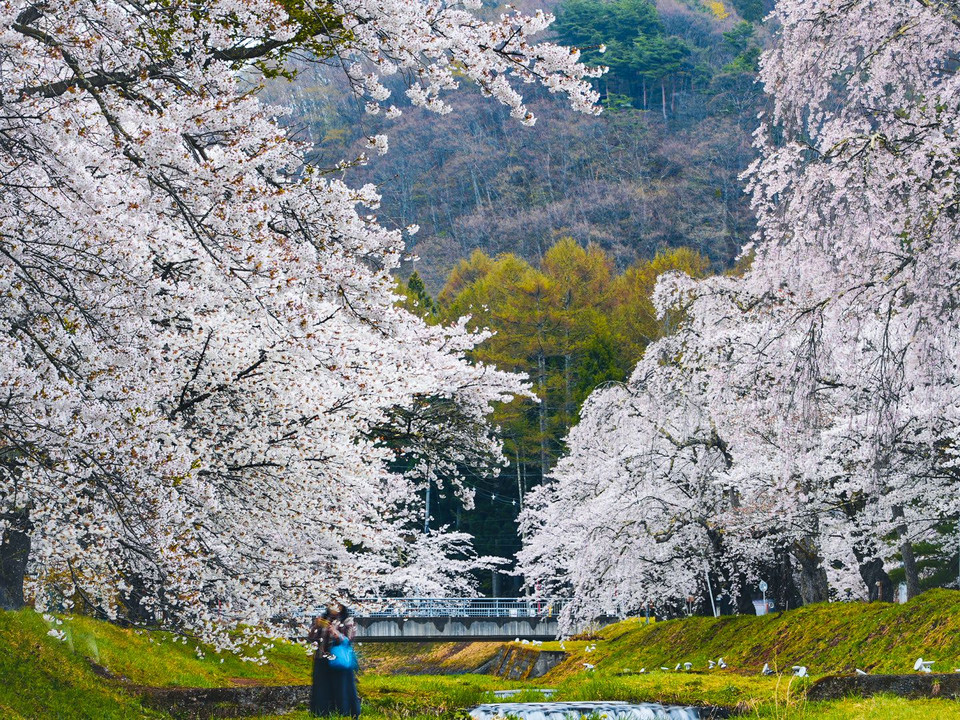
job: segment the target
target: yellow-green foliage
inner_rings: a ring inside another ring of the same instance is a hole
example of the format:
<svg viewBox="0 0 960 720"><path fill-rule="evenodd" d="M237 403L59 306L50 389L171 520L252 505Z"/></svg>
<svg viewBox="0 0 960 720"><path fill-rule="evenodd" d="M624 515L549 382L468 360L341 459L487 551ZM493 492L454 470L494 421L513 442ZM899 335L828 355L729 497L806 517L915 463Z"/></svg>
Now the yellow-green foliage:
<svg viewBox="0 0 960 720"><path fill-rule="evenodd" d="M644 625L643 620L632 619L604 628L599 634L602 639L593 653L586 653L583 642L565 644L573 655L550 676L560 679L582 670L582 662L590 662L606 673L669 666L688 661L703 669L709 660L723 656L729 666L728 673L756 674L764 664L788 669L793 665L806 665L811 674L852 673L857 668L873 672L898 673L910 672L918 656L936 661L934 670L950 672L960 665L960 591L932 590L904 605L847 603L820 604L762 617L747 616L714 618L699 617Z"/></svg>
<svg viewBox="0 0 960 720"><path fill-rule="evenodd" d="M730 12L720 0L705 0L705 5L713 14L718 20L723 20L730 16Z"/></svg>

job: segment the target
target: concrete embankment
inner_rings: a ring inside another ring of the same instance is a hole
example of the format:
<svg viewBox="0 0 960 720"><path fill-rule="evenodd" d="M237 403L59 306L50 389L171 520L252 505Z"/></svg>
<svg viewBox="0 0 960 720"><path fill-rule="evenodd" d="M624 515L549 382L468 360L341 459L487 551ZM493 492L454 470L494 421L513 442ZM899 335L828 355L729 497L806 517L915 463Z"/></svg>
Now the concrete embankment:
<svg viewBox="0 0 960 720"><path fill-rule="evenodd" d="M512 645L503 645L493 658L475 671L477 672L491 674L508 679L515 680L538 678L543 676L563 661L566 657L566 653L561 651L542 651L534 648Z"/></svg>

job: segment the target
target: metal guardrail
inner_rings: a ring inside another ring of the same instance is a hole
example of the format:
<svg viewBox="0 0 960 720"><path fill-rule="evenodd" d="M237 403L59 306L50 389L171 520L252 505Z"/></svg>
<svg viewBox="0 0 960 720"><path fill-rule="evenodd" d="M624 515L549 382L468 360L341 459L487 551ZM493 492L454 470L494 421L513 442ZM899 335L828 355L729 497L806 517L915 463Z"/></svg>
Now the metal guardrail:
<svg viewBox="0 0 960 720"><path fill-rule="evenodd" d="M522 598L487 598L386 598L368 599L357 603L355 610L358 616L376 618L451 617L508 617L531 618L556 617L569 600L565 598L526 599Z"/></svg>

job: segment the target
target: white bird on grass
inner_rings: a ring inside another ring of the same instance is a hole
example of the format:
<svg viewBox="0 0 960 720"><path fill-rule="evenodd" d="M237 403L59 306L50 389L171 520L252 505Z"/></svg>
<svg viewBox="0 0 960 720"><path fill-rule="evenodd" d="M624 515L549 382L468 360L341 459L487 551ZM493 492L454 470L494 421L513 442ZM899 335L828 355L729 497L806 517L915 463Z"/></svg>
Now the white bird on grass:
<svg viewBox="0 0 960 720"><path fill-rule="evenodd" d="M669 668L664 666L660 666L660 670L667 671L669 671Z"/></svg>
<svg viewBox="0 0 960 720"><path fill-rule="evenodd" d="M681 664L679 663L678 662L676 666L674 669L675 671L679 671L681 667Z"/></svg>
<svg viewBox="0 0 960 720"><path fill-rule="evenodd" d="M716 665L716 663L712 660L708 660L708 669L713 669Z"/></svg>
<svg viewBox="0 0 960 720"><path fill-rule="evenodd" d="M808 677L807 669L806 666L792 666L793 674L798 677Z"/></svg>
<svg viewBox="0 0 960 720"><path fill-rule="evenodd" d="M684 669L689 672L692 668L692 663L688 662L686 662L682 665L684 665Z"/></svg>
<svg viewBox="0 0 960 720"><path fill-rule="evenodd" d="M868 675L868 673L858 668L856 669L855 670L856 674L859 675L863 676L864 675Z"/></svg>
<svg viewBox="0 0 960 720"><path fill-rule="evenodd" d="M595 668L595 665L588 663L584 662L583 664L586 669L586 670L591 671Z"/></svg>
<svg viewBox="0 0 960 720"><path fill-rule="evenodd" d="M914 669L915 671L923 673L932 673L932 666L935 661L926 661L921 657L915 662Z"/></svg>
<svg viewBox="0 0 960 720"><path fill-rule="evenodd" d="M762 676L763 675L770 675L774 674L774 671L770 669L769 664L765 663L761 671Z"/></svg>
<svg viewBox="0 0 960 720"><path fill-rule="evenodd" d="M727 665L722 657L718 659L717 663L719 667L719 668L724 669L728 666Z"/></svg>

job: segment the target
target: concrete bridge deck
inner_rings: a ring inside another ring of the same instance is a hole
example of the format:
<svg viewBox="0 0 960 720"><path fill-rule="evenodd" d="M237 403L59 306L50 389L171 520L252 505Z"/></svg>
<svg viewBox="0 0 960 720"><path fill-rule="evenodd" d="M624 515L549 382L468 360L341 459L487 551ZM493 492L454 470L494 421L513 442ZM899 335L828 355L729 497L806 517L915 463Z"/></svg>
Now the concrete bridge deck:
<svg viewBox="0 0 960 720"><path fill-rule="evenodd" d="M466 618L439 617L395 618L379 618L357 617L357 639L364 642L431 641L505 641L517 638L531 640L553 640L558 637L559 629L557 618L484 618L480 617Z"/></svg>
<svg viewBox="0 0 960 720"><path fill-rule="evenodd" d="M357 639L364 642L429 641L503 641L518 638L530 640L554 640L559 634L558 615L565 603L565 599L481 598L399 598L364 602L357 611Z"/></svg>

